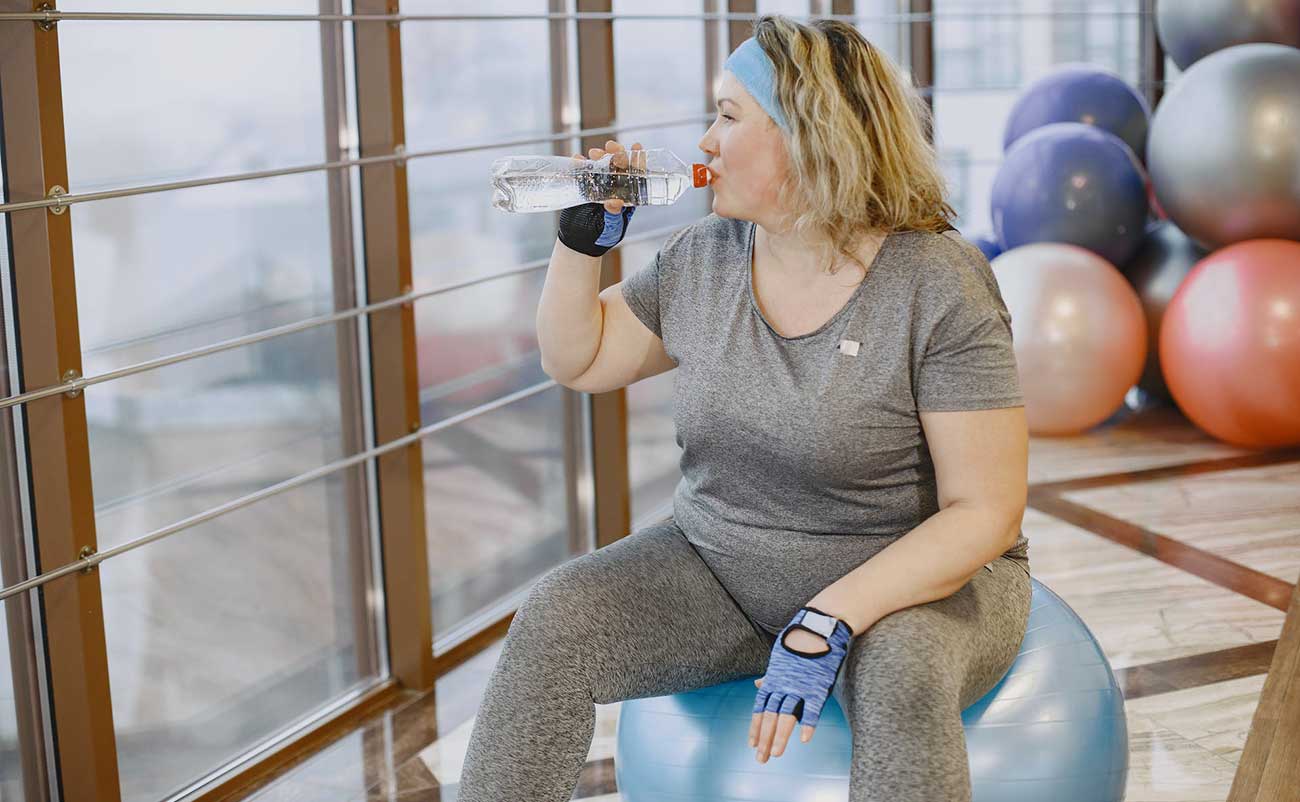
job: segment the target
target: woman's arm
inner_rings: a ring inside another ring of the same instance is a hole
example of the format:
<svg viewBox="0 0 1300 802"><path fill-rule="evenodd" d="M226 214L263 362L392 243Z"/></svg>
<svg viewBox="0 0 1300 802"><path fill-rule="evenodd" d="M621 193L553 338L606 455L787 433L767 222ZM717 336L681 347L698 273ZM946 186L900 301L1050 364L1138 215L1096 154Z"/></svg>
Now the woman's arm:
<svg viewBox="0 0 1300 802"><path fill-rule="evenodd" d="M1028 436L1024 407L987 410L919 413L934 465L940 511L808 601L807 605L842 619L859 636L880 619L901 609L947 597L965 585L986 564L1003 554L1017 540L1027 500Z"/></svg>

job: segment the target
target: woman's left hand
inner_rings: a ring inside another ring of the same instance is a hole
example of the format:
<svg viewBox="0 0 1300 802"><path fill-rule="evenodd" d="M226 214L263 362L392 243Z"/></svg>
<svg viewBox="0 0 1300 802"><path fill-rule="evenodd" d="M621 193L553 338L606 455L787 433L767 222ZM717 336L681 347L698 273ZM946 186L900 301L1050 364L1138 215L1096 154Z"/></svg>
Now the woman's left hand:
<svg viewBox="0 0 1300 802"><path fill-rule="evenodd" d="M775 641L765 677L754 681L758 688L749 735L749 746L757 748L757 761L764 764L769 757L782 754L796 723L802 722L801 742L809 742L820 717L820 713L833 688L853 634L848 625L806 607L800 610ZM804 627L810 626L826 631L833 622L834 629L827 638Z"/></svg>

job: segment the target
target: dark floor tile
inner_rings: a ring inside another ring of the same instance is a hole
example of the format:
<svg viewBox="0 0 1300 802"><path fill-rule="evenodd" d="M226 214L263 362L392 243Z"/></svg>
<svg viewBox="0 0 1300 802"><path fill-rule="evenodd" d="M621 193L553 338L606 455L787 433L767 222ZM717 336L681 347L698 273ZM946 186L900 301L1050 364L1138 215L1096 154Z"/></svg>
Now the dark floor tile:
<svg viewBox="0 0 1300 802"><path fill-rule="evenodd" d="M612 757L600 760L588 762L583 767L573 799L580 799L611 794L617 792L614 763Z"/></svg>
<svg viewBox="0 0 1300 802"><path fill-rule="evenodd" d="M417 756L412 758L401 765L393 777L384 779L374 788L370 790L366 798L370 802L380 802L384 800L403 800L428 799L442 801L442 792L439 788L439 783L422 759Z"/></svg>
<svg viewBox="0 0 1300 802"><path fill-rule="evenodd" d="M1115 670L1115 674L1126 699L1132 699L1212 684L1225 681L1268 673L1277 640L1267 642L1248 645Z"/></svg>

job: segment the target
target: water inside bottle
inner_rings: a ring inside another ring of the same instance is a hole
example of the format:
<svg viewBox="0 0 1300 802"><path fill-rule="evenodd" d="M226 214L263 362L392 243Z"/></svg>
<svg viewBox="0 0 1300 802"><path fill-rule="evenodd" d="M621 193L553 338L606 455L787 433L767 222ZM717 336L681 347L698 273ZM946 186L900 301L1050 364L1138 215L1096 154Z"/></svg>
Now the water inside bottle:
<svg viewBox="0 0 1300 802"><path fill-rule="evenodd" d="M510 212L523 212L556 210L587 203L620 200L629 205L665 205L675 202L688 187L688 177L674 173L653 173L643 174L611 173L584 169L557 174L540 174L536 172L508 172L494 178L493 207Z"/></svg>

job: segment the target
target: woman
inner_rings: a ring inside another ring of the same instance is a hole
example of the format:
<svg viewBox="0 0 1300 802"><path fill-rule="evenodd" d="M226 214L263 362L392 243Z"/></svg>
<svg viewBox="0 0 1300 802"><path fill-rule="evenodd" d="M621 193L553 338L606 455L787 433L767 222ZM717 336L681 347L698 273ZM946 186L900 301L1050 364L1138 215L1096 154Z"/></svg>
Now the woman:
<svg viewBox="0 0 1300 802"><path fill-rule="evenodd" d="M760 763L781 755L797 724L803 741L811 739L827 697L834 694L853 730L850 800L969 800L971 789L960 712L990 690L1009 668L1025 632L1030 596L1026 540L1019 530L1026 500L1027 432L1006 311L986 259L952 232L935 155L924 134L925 112L891 63L849 25L765 16L725 64L717 119L700 142L714 177L714 213L670 237L649 267L597 294L601 255L622 240L633 211L616 201L565 210L537 316L545 370L568 387L595 394L677 367L674 408L683 475L669 519L553 569L538 582L513 621L471 734L459 795L460 802L563 802L571 797L593 737L594 704L669 694L760 674L749 740ZM616 161L635 163L636 153L610 141Z"/></svg>

